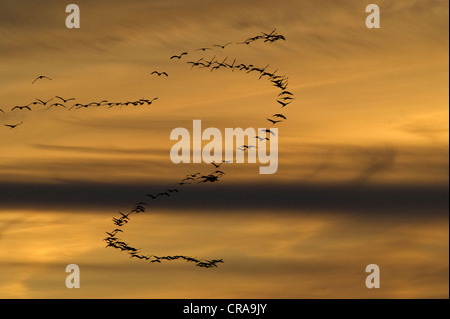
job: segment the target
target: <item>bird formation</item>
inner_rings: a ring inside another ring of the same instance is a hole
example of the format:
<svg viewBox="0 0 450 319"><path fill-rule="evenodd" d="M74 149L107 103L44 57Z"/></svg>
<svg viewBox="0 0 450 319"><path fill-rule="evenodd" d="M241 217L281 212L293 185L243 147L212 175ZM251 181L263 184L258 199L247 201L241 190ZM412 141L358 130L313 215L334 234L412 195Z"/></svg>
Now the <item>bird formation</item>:
<svg viewBox="0 0 450 319"><path fill-rule="evenodd" d="M137 100L132 101L128 101L112 102L107 100L103 100L96 102L92 102L84 104L80 103L76 103L71 105L66 104L71 101L75 101L77 98L64 98L59 96L55 96L55 97L48 100L37 99L25 105L16 105L10 108L10 111L5 111L2 109L0 109L0 113L6 114L12 112L26 111L27 112L34 110L40 107L48 107L45 109L58 108L63 108L69 111L73 110L90 108L99 107L106 107L111 108L115 107L132 106L149 106L159 98L157 97L150 100L144 98ZM24 123L23 122L14 125L8 124L3 125L12 129L16 128ZM50 102L54 101L54 103Z"/></svg>
<svg viewBox="0 0 450 319"><path fill-rule="evenodd" d="M251 37L242 42L237 42L238 45L244 44L248 45L259 40L263 40L264 42L268 42L273 43L280 40L284 40L285 42L286 38L282 35L277 33L276 29L275 29L270 33L268 33L262 32L261 35ZM221 45L223 44L216 44L212 45L212 49L211 47L205 47L199 48L194 50L194 52L199 51L205 52L211 50L215 47L217 48L224 49L229 46L233 44L232 42L228 42L228 43ZM180 60L183 56L188 55L189 55L189 52L184 52L178 55L174 55L170 57L171 60L175 59Z"/></svg>
<svg viewBox="0 0 450 319"><path fill-rule="evenodd" d="M287 76L277 75L278 70L271 72L268 71L269 65L262 67L258 67L252 64L237 63L237 59L234 59L232 63L227 63L228 57L222 60L218 60L215 55L212 59L208 60L201 58L196 61L189 61L185 63L192 65L191 68L207 69L209 68L212 72L221 69L226 69L234 71L237 70L248 74L255 73L259 75L258 79L266 78L271 82L273 86L280 90L280 93L276 96L276 101L283 109L295 100L293 93L288 90L289 80ZM277 113L266 119L273 125L275 125L288 119L286 116L280 113Z"/></svg>
<svg viewBox="0 0 450 319"><path fill-rule="evenodd" d="M103 239L106 241L106 248L114 248L129 254L130 258L134 258L140 260L147 261L151 263L161 263L164 261L168 261L183 260L189 262L195 263L197 267L206 268L210 268L217 267L217 263L223 263L223 259L217 259L207 260L180 255L170 256L158 256L151 254L143 254L139 248L132 247L129 243L124 242L117 234L125 232L121 229L130 222L132 215L146 212L150 204L146 202L141 202L134 205L132 209L126 214L119 212L119 216L111 218L115 227L114 231L106 232L107 236ZM222 171L217 170L209 174L205 175L198 173L186 175L184 179L177 183L177 185L183 185L199 183L218 182L220 177L226 174ZM162 197L170 197L180 192L178 188L174 189L168 189L165 191L155 194L147 194L146 197L152 200L156 200Z"/></svg>
<svg viewBox="0 0 450 319"><path fill-rule="evenodd" d="M160 263L164 261L182 260L195 263L197 267L208 268L217 267L217 263L224 263L223 259L204 260L187 256L178 255L174 256L158 256L151 254L143 254L140 249L134 248L117 237L118 232L124 233L121 228L130 222L130 215L146 212L149 203L142 202L135 205L131 211L127 214L120 213L121 216L115 217L113 219L114 226L119 228L112 232L107 232L108 237L104 238L107 243L106 247L112 247L128 253L130 257L152 263ZM281 90L276 99L278 103L282 104L282 109L294 101L293 93L288 90L288 78L285 76L277 75L277 71L271 72L267 71L269 65L264 67L260 67L250 64L237 63L235 58L232 63L227 63L228 57L218 61L215 56L209 60L203 57L196 61L187 61L186 63L191 65L191 69L195 67L203 69L211 69L211 72L220 69L236 70L248 73L259 73L259 79L266 77L275 87ZM186 175L183 179L176 184L180 186L196 184L214 183L218 182L226 173L220 169L222 165L230 162L223 161L219 163L214 162L210 163L215 169L211 174L202 174L198 172ZM276 34L276 29L269 34L263 32L263 35L247 39L245 43L249 44L260 39L264 39L264 42L274 42L285 38L281 35ZM147 199L156 200L166 197L171 197L181 191L178 189L170 189L156 194L146 194ZM268 140L276 134L270 129L263 129L255 138L261 141ZM266 119L274 125L288 119L284 114L276 113ZM239 149L242 151L250 150L257 147L252 145L242 145ZM177 56L173 56L169 59L174 59L181 60L182 57L189 54L187 51ZM232 44L231 42L224 45L214 45L223 49ZM211 49L205 48L195 50L204 52Z"/></svg>
<svg viewBox="0 0 450 319"><path fill-rule="evenodd" d="M254 42L259 40L263 40L264 42L268 42L272 43L280 40L284 40L285 42L286 38L284 36L276 33L276 29L274 29L270 34L262 32L262 34L257 36L246 39L244 42L237 43L240 44L244 44L248 45Z"/></svg>

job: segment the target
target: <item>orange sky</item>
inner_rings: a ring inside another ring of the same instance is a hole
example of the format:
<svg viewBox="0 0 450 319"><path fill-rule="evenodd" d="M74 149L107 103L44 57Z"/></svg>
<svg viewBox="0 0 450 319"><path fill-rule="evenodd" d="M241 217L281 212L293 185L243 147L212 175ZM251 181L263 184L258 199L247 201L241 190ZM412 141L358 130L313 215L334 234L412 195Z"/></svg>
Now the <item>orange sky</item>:
<svg viewBox="0 0 450 319"><path fill-rule="evenodd" d="M81 10L81 29L69 30L65 26L65 6L52 0L39 5L29 0L28 11L14 1L3 1L0 16L0 108L7 112L0 114L0 240L5 248L0 253L0 298L188 298L195 297L234 298L448 298L448 73L448 1L377 1L381 10L381 30L370 30L365 27L365 6L373 1L223 1L136 1L132 4L118 1L76 1ZM207 258L225 258L219 268L207 271L179 262L151 265L129 259L127 255L104 248L103 233L112 227L111 217L143 199L150 190L160 191L172 186L190 172L211 170L207 165L176 165L170 162L170 131L177 127L192 128L192 120L201 119L204 127L269 127L266 117L280 111L275 99L279 91L255 74L193 69L184 62L214 56L262 66L270 64L269 69L289 77L289 87L297 99L283 111L288 120L279 126L279 168L276 175L258 175L259 164L228 165L221 185L202 185L175 199L160 203L151 214L143 215L127 227L126 239L154 254L184 254ZM49 99L55 96L74 97L79 104L102 100L123 101L159 97L150 107L125 107L118 109L47 110L33 106L33 111L9 111L13 106L28 104L36 98ZM365 266L374 262L381 266L384 288L374 292L364 288ZM73 292L64 287L66 264L77 263L82 271L82 288ZM271 44L259 42L246 46L235 43L275 28L288 39ZM233 42L229 47L205 53L193 51L197 48ZM31 85L32 80L43 73L54 79ZM168 60L171 55L189 51L184 61ZM153 70L167 71L169 78L150 76ZM23 121L24 125L12 130L2 126ZM273 193L283 199L279 206Z"/></svg>

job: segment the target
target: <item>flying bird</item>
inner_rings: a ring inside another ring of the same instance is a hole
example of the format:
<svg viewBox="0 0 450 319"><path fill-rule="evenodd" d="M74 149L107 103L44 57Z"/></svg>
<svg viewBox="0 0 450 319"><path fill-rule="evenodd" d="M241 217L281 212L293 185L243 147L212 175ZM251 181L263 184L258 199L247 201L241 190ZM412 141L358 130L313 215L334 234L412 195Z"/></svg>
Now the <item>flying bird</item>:
<svg viewBox="0 0 450 319"><path fill-rule="evenodd" d="M192 68L195 66L201 66L206 67L208 66L200 61L203 61L203 58L202 58L196 62L192 61L187 62L187 64L192 64L192 65L191 69Z"/></svg>
<svg viewBox="0 0 450 319"><path fill-rule="evenodd" d="M278 120L273 120L268 118L267 120L273 124L274 125L283 121Z"/></svg>
<svg viewBox="0 0 450 319"><path fill-rule="evenodd" d="M256 146L252 146L244 145L239 148L238 149L242 151L249 150L251 150L253 148L257 148Z"/></svg>
<svg viewBox="0 0 450 319"><path fill-rule="evenodd" d="M261 141L266 140L270 141L270 139L266 137L263 138L258 136L253 137L256 138L260 140Z"/></svg>
<svg viewBox="0 0 450 319"><path fill-rule="evenodd" d="M7 127L10 127L12 129L17 128L15 127L19 127L18 126L23 124L23 120L21 123L11 125L9 124L3 124Z"/></svg>
<svg viewBox="0 0 450 319"><path fill-rule="evenodd" d="M222 162L217 164L214 162L209 163L214 166L216 168L220 168L220 166L226 163L230 163L230 161L224 161Z"/></svg>
<svg viewBox="0 0 450 319"><path fill-rule="evenodd" d="M261 132L268 133L269 133L274 136L276 136L274 132L269 129L263 129L265 130L261 130Z"/></svg>
<svg viewBox="0 0 450 319"><path fill-rule="evenodd" d="M283 91L277 96L288 95L292 95L294 94L288 91Z"/></svg>
<svg viewBox="0 0 450 319"><path fill-rule="evenodd" d="M279 118L283 118L281 119L287 120L287 118L282 114L274 114L273 116Z"/></svg>
<svg viewBox="0 0 450 319"><path fill-rule="evenodd" d="M46 76L42 75L40 76L39 76L31 83L34 84L37 80L44 79L52 80L52 79Z"/></svg>
<svg viewBox="0 0 450 319"><path fill-rule="evenodd" d="M197 51L204 51L205 52L207 50L213 50L210 48L201 48L194 50Z"/></svg>
<svg viewBox="0 0 450 319"><path fill-rule="evenodd" d="M184 52L179 55L175 55L169 58L172 59L176 59L174 58L181 59L184 55L188 55L188 53L186 52Z"/></svg>
<svg viewBox="0 0 450 319"><path fill-rule="evenodd" d="M151 75L156 74L159 76L166 75L164 76L168 77L168 74L165 72L163 72L153 71L151 74Z"/></svg>
<svg viewBox="0 0 450 319"><path fill-rule="evenodd" d="M39 99L35 99L38 101L44 106L46 106L46 104L53 100L53 98L47 101L44 101Z"/></svg>
<svg viewBox="0 0 450 319"><path fill-rule="evenodd" d="M27 106L16 106L12 108L11 111L16 110L14 109L18 109L21 110L26 109L30 111L32 111L30 110L32 109Z"/></svg>
<svg viewBox="0 0 450 319"><path fill-rule="evenodd" d="M121 219L124 220L129 220L130 218L128 216L129 214L126 215L120 212L121 216L122 216Z"/></svg>
<svg viewBox="0 0 450 319"><path fill-rule="evenodd" d="M54 96L59 99L65 103L69 102L70 101L75 100L75 98L73 98L65 99L59 96Z"/></svg>
<svg viewBox="0 0 450 319"><path fill-rule="evenodd" d="M143 99L139 100L148 104L146 105L151 105L154 101L158 100L158 97L156 97L151 100ZM126 104L125 102L124 104Z"/></svg>
<svg viewBox="0 0 450 319"><path fill-rule="evenodd" d="M282 105L283 108L291 103L292 102L287 103L277 100L278 103Z"/></svg>
<svg viewBox="0 0 450 319"><path fill-rule="evenodd" d="M35 101L30 103L26 106L37 105L42 103L38 102Z"/></svg>
<svg viewBox="0 0 450 319"><path fill-rule="evenodd" d="M157 194L157 198L159 196L166 196L170 197L170 194L167 192L164 192Z"/></svg>
<svg viewBox="0 0 450 319"><path fill-rule="evenodd" d="M213 45L216 47L219 47L223 49L226 49L224 48L231 44L233 43L230 43L232 42L228 43L224 45L219 45L221 44L217 45Z"/></svg>

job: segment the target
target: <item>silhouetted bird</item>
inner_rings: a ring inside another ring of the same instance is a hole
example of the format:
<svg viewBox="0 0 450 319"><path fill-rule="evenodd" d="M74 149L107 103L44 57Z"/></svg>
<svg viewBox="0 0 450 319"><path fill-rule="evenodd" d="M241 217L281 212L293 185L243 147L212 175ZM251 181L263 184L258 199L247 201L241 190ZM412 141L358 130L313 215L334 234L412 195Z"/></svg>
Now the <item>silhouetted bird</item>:
<svg viewBox="0 0 450 319"><path fill-rule="evenodd" d="M291 104L289 103L291 102L287 103L277 100L278 103L282 105L283 108L288 105Z"/></svg>
<svg viewBox="0 0 450 319"><path fill-rule="evenodd" d="M194 50L197 51L204 51L205 52L207 50L213 50L210 48L201 48Z"/></svg>
<svg viewBox="0 0 450 319"><path fill-rule="evenodd" d="M282 114L274 114L273 116L279 118L283 118L281 119L287 120L287 118Z"/></svg>
<svg viewBox="0 0 450 319"><path fill-rule="evenodd" d="M264 129L260 132L269 133L274 136L275 136L275 133L269 129Z"/></svg>
<svg viewBox="0 0 450 319"><path fill-rule="evenodd" d="M122 214L122 219L125 220L129 220L129 219L128 215L130 214L128 214L126 215L120 212L121 216Z"/></svg>
<svg viewBox="0 0 450 319"><path fill-rule="evenodd" d="M59 96L54 96L57 98L61 100L65 103L67 103L69 101L75 100L75 98L73 98L65 99Z"/></svg>
<svg viewBox="0 0 450 319"><path fill-rule="evenodd" d="M78 109L84 107L86 107L87 109L88 105L77 103L78 104L74 104L69 110L71 110L75 107Z"/></svg>
<svg viewBox="0 0 450 319"><path fill-rule="evenodd" d="M44 101L39 99L35 99L38 101L44 106L48 105L46 104L53 100L53 98L47 101Z"/></svg>
<svg viewBox="0 0 450 319"><path fill-rule="evenodd" d="M122 226L128 222L125 220L118 219L116 218L111 219L113 220L114 224L116 224L118 226Z"/></svg>
<svg viewBox="0 0 450 319"><path fill-rule="evenodd" d="M268 118L267 120L273 124L274 125L283 121L278 120L273 120Z"/></svg>
<svg viewBox="0 0 450 319"><path fill-rule="evenodd" d="M159 76L166 75L164 76L168 77L168 74L165 72L163 72L153 71L151 74L151 75L156 74Z"/></svg>
<svg viewBox="0 0 450 319"><path fill-rule="evenodd" d="M166 196L170 197L170 194L166 192L164 192L157 194L157 198L159 196Z"/></svg>
<svg viewBox="0 0 450 319"><path fill-rule="evenodd" d="M217 182L219 177L211 174L212 175L210 175L199 177L203 179L203 181L198 182L200 183L204 183L209 182L214 183L212 182Z"/></svg>
<svg viewBox="0 0 450 319"><path fill-rule="evenodd" d="M270 139L266 137L263 138L258 136L253 137L256 138L260 140L260 141L267 140L269 141Z"/></svg>
<svg viewBox="0 0 450 319"><path fill-rule="evenodd" d="M30 103L26 106L29 106L34 105L32 106L36 105L40 105L38 104L43 105L39 102L37 102L35 101Z"/></svg>
<svg viewBox="0 0 450 319"><path fill-rule="evenodd" d="M158 100L158 97L156 97L151 100L146 100L145 102L149 105L151 105L154 101Z"/></svg>
<svg viewBox="0 0 450 319"><path fill-rule="evenodd" d="M31 83L34 84L37 80L44 79L52 80L52 79L46 76L42 75L40 76L39 76Z"/></svg>
<svg viewBox="0 0 450 319"><path fill-rule="evenodd" d="M192 61L187 62L187 64L192 64L192 65L191 69L192 68L195 66L201 66L206 67L208 66L200 61L203 61L203 58L202 58L196 62Z"/></svg>
<svg viewBox="0 0 450 319"><path fill-rule="evenodd" d="M188 53L186 52L184 52L179 55L175 55L169 58L171 59L178 58L176 59L181 59L184 55L188 55Z"/></svg>
<svg viewBox="0 0 450 319"><path fill-rule="evenodd" d="M23 124L23 120L21 123L11 125L9 124L3 124L6 126L11 128L12 129L13 129Z"/></svg>
<svg viewBox="0 0 450 319"><path fill-rule="evenodd" d="M293 95L291 92L287 91L283 91L277 96L288 95Z"/></svg>
<svg viewBox="0 0 450 319"><path fill-rule="evenodd" d="M146 206L149 204L145 202L141 202L136 205L142 205Z"/></svg>
<svg viewBox="0 0 450 319"><path fill-rule="evenodd" d="M252 146L244 145L239 148L238 149L242 151L249 150L254 149L252 148L257 148L256 146Z"/></svg>
<svg viewBox="0 0 450 319"><path fill-rule="evenodd" d="M11 111L16 110L14 109L18 109L21 110L26 109L30 111L32 111L30 110L32 109L27 106L16 106L12 108Z"/></svg>
<svg viewBox="0 0 450 319"><path fill-rule="evenodd" d="M215 47L219 47L223 49L225 49L225 47L233 43L230 43L232 42L228 43L224 45L214 45Z"/></svg>

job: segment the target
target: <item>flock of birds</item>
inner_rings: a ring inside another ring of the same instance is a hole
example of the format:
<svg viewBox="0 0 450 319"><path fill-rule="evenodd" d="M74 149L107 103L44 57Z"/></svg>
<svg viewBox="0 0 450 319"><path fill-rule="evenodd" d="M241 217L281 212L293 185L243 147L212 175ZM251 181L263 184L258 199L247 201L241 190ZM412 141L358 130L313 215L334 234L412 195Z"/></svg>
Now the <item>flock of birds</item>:
<svg viewBox="0 0 450 319"><path fill-rule="evenodd" d="M166 261L182 260L193 263L197 266L203 268L212 268L223 262L223 259L203 259L180 255L168 256L159 256L152 254L145 254L138 248L132 246L119 237L119 234L124 234L124 227L129 224L133 215L143 213L148 211L152 201L174 196L179 193L184 185L214 183L219 182L225 174L221 166L230 162L224 162L218 163L214 162L210 163L214 168L212 172L207 174L197 173L186 175L183 179L176 183L177 188L171 188L156 194L147 194L145 200L134 205L127 214L120 212L118 216L112 218L114 230L106 232L107 236L104 240L107 248L114 248L126 253L132 258L153 263L159 263ZM269 71L269 65L263 67L242 63L228 57L218 59L216 55L211 58L203 57L196 61L187 61L191 68L208 69L212 72L221 69L242 72L248 74L256 73L259 79L265 78L280 91L275 100L283 109L294 101L294 94L288 90L289 81L288 77L277 74L279 70ZM141 106L150 105L159 98L120 102L113 102L105 100L83 104L75 102L77 98L64 98L60 96L56 96L48 100L37 99L26 105L18 105L11 107L6 111L0 108L0 112L5 114L10 112L31 111L36 108L48 107L46 109L57 108L63 108L68 110L104 107ZM254 42L261 41L268 43L273 43L280 40L286 40L284 36L277 33L275 28L271 33L262 33L237 44L249 45ZM254 137L260 141L269 141L271 136L276 134L270 129L264 129ZM288 118L283 113L275 113L266 119L273 125L284 121ZM216 49L223 51L233 43L229 42L223 45L218 44L210 48L205 47L194 50L204 52ZM171 60L182 60L184 56L189 56L190 52L184 52L178 55L170 56ZM168 72L153 71L150 75L169 77ZM44 80L53 80L49 77L41 74L31 84ZM22 125L24 121L13 124L3 124L13 130ZM252 145L243 145L237 149L247 151L257 147Z"/></svg>
<svg viewBox="0 0 450 319"><path fill-rule="evenodd" d="M147 212L150 206L149 200L153 201L165 197L170 197L174 196L181 191L181 187L185 185L212 183L219 182L222 177L226 174L220 166L229 163L225 161L218 163L213 162L209 163L214 167L214 171L208 174L203 174L199 172L187 175L180 181L176 184L180 187L173 189L169 189L156 194L146 194L147 200L135 204L127 214L120 212L118 216L112 218L115 229L105 234L109 235L103 240L107 242L106 247L111 247L127 253L132 258L145 261L152 263L160 263L164 261L182 260L194 263L199 267L204 268L211 268L216 267L220 263L224 263L223 259L203 259L180 255L170 256L160 256L142 253L141 249L130 246L130 244L123 241L118 235L124 233L123 229L131 220L131 215ZM249 74L253 72L259 74L259 79L266 78L280 91L276 98L277 103L280 104L283 109L294 101L294 94L288 90L288 77L277 74L278 70L270 72L266 69L270 66L260 67L250 64L238 63L236 58L229 62L227 57L222 60L218 60L215 55L213 58L207 59L203 57L196 61L187 61L186 63L191 65L191 70L195 67L202 69L210 69L211 71L222 69L227 69L233 72L237 70ZM263 33L257 36L249 38L243 42L238 44L247 44L260 40L271 43L281 40L285 40L285 36L277 34L275 30L270 33ZM270 129L265 129L260 132L254 138L263 141L268 141L275 133ZM274 125L288 119L285 115L280 113L276 113L266 119ZM185 56L189 56L189 52L184 52L169 58L172 59L180 60ZM252 145L243 145L237 149L244 151L250 150L257 147ZM165 76L169 76L166 72L154 71L150 75ZM206 52L214 49L205 47L194 50ZM232 44L231 42L224 45L216 45L214 46L223 49Z"/></svg>
<svg viewBox="0 0 450 319"><path fill-rule="evenodd" d="M288 77L279 75L277 74L278 70L271 72L268 71L269 65L262 67L258 67L252 64L246 64L238 62L237 59L227 62L230 57L226 57L222 60L218 60L216 55L210 59L206 59L203 57L196 61L188 61L187 64L190 64L192 69L193 67L210 69L211 72L221 69L228 69L233 71L238 70L249 74L254 72L259 74L259 80L266 77L273 85L281 90L276 100L283 108L292 103L294 99L293 93L288 90ZM287 40L283 35L277 34L276 29L275 29L270 33L263 33L260 35L246 39L244 42L239 42L235 44L246 44L248 45L256 41L261 40L272 43L281 40ZM285 115L280 113L277 113L266 119L273 125L278 124L287 119ZM234 43L230 42L223 45L219 44L213 45L213 48L205 47L194 50L206 52L216 47L223 49ZM189 56L189 52L182 52L181 54L172 56L169 58L180 60L185 56ZM154 70L151 75L163 76L168 77L168 73Z"/></svg>
<svg viewBox="0 0 450 319"><path fill-rule="evenodd" d="M28 104L24 105L16 105L12 107L6 111L0 108L0 112L4 114L12 112L25 111L30 111L35 110L38 108L46 107L46 111L52 108L63 108L69 111L74 110L80 109L84 109L97 107L106 107L111 108L116 107L131 106L141 106L150 105L158 99L158 97L151 99L147 99L143 98L139 100L131 101L112 102L107 100L102 100L97 102L83 103L76 103L69 105L66 103L77 100L74 98L65 98L58 96L56 96L48 100L36 99ZM4 124L4 126L14 129L23 124L23 120L22 122L14 124ZM54 104L50 102L55 101Z"/></svg>
<svg viewBox="0 0 450 319"><path fill-rule="evenodd" d="M134 258L152 263L160 263L163 261L183 260L189 262L195 263L197 267L208 268L217 267L217 263L223 263L223 259L204 260L188 256L179 255L171 256L159 256L151 254L144 255L140 249L131 246L119 238L118 234L124 232L122 228L129 223L131 214L138 214L146 212L150 206L149 201L150 200L154 201L162 197L170 197L175 194L180 192L180 188L173 188L156 194L147 194L146 196L147 200L135 204L131 210L126 214L119 212L120 216L114 217L112 219L115 229L109 232L106 232L107 236L104 240L106 243L106 247L111 247L127 253L129 254L130 258ZM213 183L218 182L221 177L226 174L223 171L217 170L209 174L203 175L200 173L190 174L176 184L180 186L197 183ZM216 167L220 167L221 164L211 163Z"/></svg>

